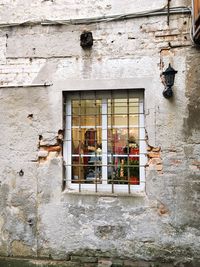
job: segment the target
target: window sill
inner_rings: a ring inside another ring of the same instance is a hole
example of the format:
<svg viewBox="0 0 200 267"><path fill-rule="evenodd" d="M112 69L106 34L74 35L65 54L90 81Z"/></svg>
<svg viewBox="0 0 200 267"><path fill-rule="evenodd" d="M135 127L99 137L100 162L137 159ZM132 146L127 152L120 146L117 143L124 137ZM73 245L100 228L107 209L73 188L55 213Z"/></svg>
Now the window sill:
<svg viewBox="0 0 200 267"><path fill-rule="evenodd" d="M146 192L144 190L140 191L131 192L130 194L128 193L121 192L117 193L105 192L100 192L84 191L80 192L76 190L69 189L65 189L62 193L63 197L65 195L71 195L84 196L88 196L105 197L117 197L115 198L122 197L146 197Z"/></svg>

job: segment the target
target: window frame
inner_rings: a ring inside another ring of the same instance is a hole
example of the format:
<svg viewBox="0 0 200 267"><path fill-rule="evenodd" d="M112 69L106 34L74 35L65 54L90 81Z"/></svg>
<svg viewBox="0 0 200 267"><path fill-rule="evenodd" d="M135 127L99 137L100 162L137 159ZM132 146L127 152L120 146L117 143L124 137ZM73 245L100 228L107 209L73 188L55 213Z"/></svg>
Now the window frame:
<svg viewBox="0 0 200 267"><path fill-rule="evenodd" d="M193 0L192 3L193 7L192 9L193 25L193 33L194 41L199 44L200 42L200 0Z"/></svg>
<svg viewBox="0 0 200 267"><path fill-rule="evenodd" d="M146 147L145 132L144 109L144 89L113 89L111 90L98 90L94 91L90 90L85 90L65 92L65 97L64 101L65 105L65 114L64 118L65 128L65 134L63 150L63 155L65 166L65 176L64 180L66 185L66 189L72 190L76 192L83 192L87 191L91 192L114 193L132 193L145 190L145 167L147 159L146 158ZM107 141L108 143L107 134L108 129L107 122L108 118L107 109L108 104L105 104L105 99L109 99L108 95L112 92L116 94L122 95L126 92L134 98L139 98L139 114L138 112L139 120L138 126L139 130L139 154L140 162L139 166L140 174L139 178L140 180L140 185L124 184L107 184L108 178L107 179L108 169L108 153L103 155L102 156L102 175L103 179L102 184L92 183L93 184L81 183L72 183L72 141L71 106L71 100L79 94L84 94L90 99L95 92L105 95L102 98L102 116L104 116L104 120L102 117L102 148L107 151Z"/></svg>

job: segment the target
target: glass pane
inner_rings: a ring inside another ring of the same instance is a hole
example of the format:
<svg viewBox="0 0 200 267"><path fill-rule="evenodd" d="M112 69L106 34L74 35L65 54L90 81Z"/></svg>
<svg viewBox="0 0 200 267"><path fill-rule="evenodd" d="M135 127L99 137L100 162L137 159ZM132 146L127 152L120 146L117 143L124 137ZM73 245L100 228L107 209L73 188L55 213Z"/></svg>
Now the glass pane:
<svg viewBox="0 0 200 267"><path fill-rule="evenodd" d="M89 167L85 168L85 177L86 183L100 183L102 178L102 167L100 166L87 166Z"/></svg>
<svg viewBox="0 0 200 267"><path fill-rule="evenodd" d="M114 184L139 184L139 157L129 157L125 156L123 157L108 157L108 179L110 184L112 180L113 185Z"/></svg>
<svg viewBox="0 0 200 267"><path fill-rule="evenodd" d="M140 125L139 124L139 116L137 115L129 115L129 127L136 126Z"/></svg>
<svg viewBox="0 0 200 267"><path fill-rule="evenodd" d="M128 130L126 129L108 129L108 153L117 154L124 154L126 153L125 150L124 150L127 145L128 139Z"/></svg>
<svg viewBox="0 0 200 267"><path fill-rule="evenodd" d="M129 114L131 114L131 113L135 114L139 113L139 99L137 98L130 98L129 101Z"/></svg>
<svg viewBox="0 0 200 267"><path fill-rule="evenodd" d="M139 166L135 167L129 167L129 171L130 175L129 179L129 183L133 185L135 184L136 185L140 184L139 175Z"/></svg>
<svg viewBox="0 0 200 267"><path fill-rule="evenodd" d="M82 154L76 156L72 156L72 165L76 166L77 165L82 165L80 166L88 165L88 162L89 156L85 156Z"/></svg>
<svg viewBox="0 0 200 267"><path fill-rule="evenodd" d="M127 104L127 99L109 99L108 102L108 114L126 114L128 113Z"/></svg>
<svg viewBox="0 0 200 267"><path fill-rule="evenodd" d="M108 127L127 127L128 122L128 118L127 115L118 115L114 114L112 115L108 115Z"/></svg>
<svg viewBox="0 0 200 267"><path fill-rule="evenodd" d="M72 166L72 182L77 183L83 183L85 181L84 176L84 167L82 166Z"/></svg>
<svg viewBox="0 0 200 267"><path fill-rule="evenodd" d="M79 100L73 100L72 103L72 167L72 182L77 183L100 183L102 178L102 119L102 115L101 100L88 99L88 100L81 99Z"/></svg>
<svg viewBox="0 0 200 267"><path fill-rule="evenodd" d="M120 177L118 174L118 169L116 167L112 166L111 166L109 167L108 168L108 184L128 184L128 180L124 177Z"/></svg>
<svg viewBox="0 0 200 267"><path fill-rule="evenodd" d="M72 182L77 183L101 183L102 181L102 166L84 165L86 166L74 165L76 166L72 166Z"/></svg>
<svg viewBox="0 0 200 267"><path fill-rule="evenodd" d="M81 140L81 134L79 130L80 129L72 129L72 154L77 154L81 153L81 150L83 147Z"/></svg>
<svg viewBox="0 0 200 267"><path fill-rule="evenodd" d="M108 155L108 179L113 181L111 182L115 184L122 183L127 183L128 181L128 177L126 171L126 157L120 156L122 157L118 157L114 156L110 158Z"/></svg>
<svg viewBox="0 0 200 267"><path fill-rule="evenodd" d="M96 130L91 128L92 129L86 129L88 130L82 129L82 132L84 140L83 139L84 143L85 149L87 149L91 151L95 151L97 147L97 146L101 144L101 141L102 137L101 139L102 134L100 129Z"/></svg>
<svg viewBox="0 0 200 267"><path fill-rule="evenodd" d="M94 128L98 126L101 126L102 122L101 121L101 115L91 116L93 115L89 116L81 115L83 116L73 116L72 119L72 127L80 127L78 126L85 127L92 127Z"/></svg>
<svg viewBox="0 0 200 267"><path fill-rule="evenodd" d="M130 116L124 115L109 115L108 118L108 127L114 128L119 127L127 127L128 125L128 119L129 121L129 127L138 126L139 122L139 116L137 115L128 115Z"/></svg>
<svg viewBox="0 0 200 267"><path fill-rule="evenodd" d="M82 154L83 150L83 148L80 142L78 141L80 140L74 140L72 144L72 154Z"/></svg>
<svg viewBox="0 0 200 267"><path fill-rule="evenodd" d="M132 156L132 157L136 157L134 156L139 155L139 142L135 137L134 135L133 135L129 137L129 141L127 146L126 149L126 153Z"/></svg>
<svg viewBox="0 0 200 267"><path fill-rule="evenodd" d="M133 127L129 128L129 143L133 144L133 147L134 145L139 146L139 128L137 127Z"/></svg>
<svg viewBox="0 0 200 267"><path fill-rule="evenodd" d="M101 100L84 100L80 99L82 100L73 100L72 103L72 114L75 115L96 115L101 114Z"/></svg>
<svg viewBox="0 0 200 267"><path fill-rule="evenodd" d="M124 99L113 101L108 101L108 112L110 113L108 116L108 155L107 159L108 165L108 183L115 184L139 184L139 123L139 98L132 98L128 100Z"/></svg>
<svg viewBox="0 0 200 267"><path fill-rule="evenodd" d="M102 139L102 130L99 128L95 130L93 128L89 129L83 128L73 128L72 131L72 154L87 154L93 152L100 153L101 149Z"/></svg>

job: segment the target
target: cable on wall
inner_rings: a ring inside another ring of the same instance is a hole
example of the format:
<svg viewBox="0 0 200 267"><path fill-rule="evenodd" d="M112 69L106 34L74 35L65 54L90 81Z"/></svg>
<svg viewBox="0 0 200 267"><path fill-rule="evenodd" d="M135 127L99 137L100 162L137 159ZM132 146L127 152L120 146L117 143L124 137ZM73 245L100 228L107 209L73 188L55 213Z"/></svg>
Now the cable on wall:
<svg viewBox="0 0 200 267"><path fill-rule="evenodd" d="M98 23L102 22L121 21L121 20L137 18L144 17L156 16L178 14L191 14L191 12L190 8L184 6L168 8L166 6L159 9L157 9L145 11L133 13L114 15L108 15L95 17L87 18L72 19L66 20L53 20L31 21L26 21L19 23L4 23L0 24L0 28L6 27L27 26L40 25L44 26L53 25L78 25Z"/></svg>

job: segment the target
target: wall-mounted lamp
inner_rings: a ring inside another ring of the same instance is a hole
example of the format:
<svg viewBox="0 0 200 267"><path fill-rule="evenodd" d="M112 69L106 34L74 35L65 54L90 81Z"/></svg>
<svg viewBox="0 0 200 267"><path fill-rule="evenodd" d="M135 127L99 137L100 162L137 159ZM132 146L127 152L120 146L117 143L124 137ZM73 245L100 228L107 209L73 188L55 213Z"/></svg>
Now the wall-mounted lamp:
<svg viewBox="0 0 200 267"><path fill-rule="evenodd" d="M175 74L178 72L172 68L170 64L169 64L168 68L163 72L162 71L163 78L163 82L165 86L165 88L163 92L163 96L166 98L169 98L173 96L172 86L174 85Z"/></svg>

